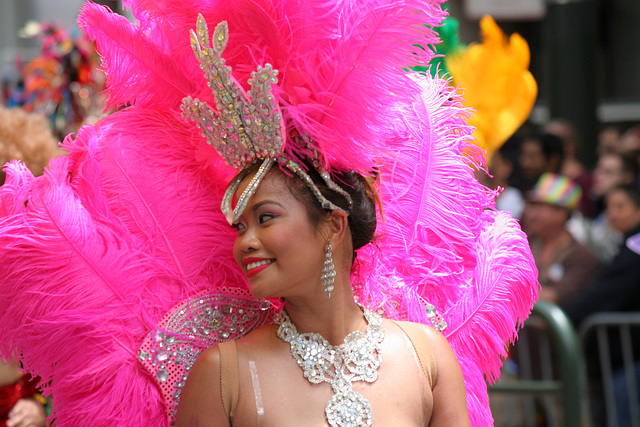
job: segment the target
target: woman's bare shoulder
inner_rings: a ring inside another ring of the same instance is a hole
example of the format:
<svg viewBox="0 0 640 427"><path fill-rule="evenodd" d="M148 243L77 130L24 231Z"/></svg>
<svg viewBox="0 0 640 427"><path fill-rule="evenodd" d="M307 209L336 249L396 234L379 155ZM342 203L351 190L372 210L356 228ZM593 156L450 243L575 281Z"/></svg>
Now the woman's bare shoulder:
<svg viewBox="0 0 640 427"><path fill-rule="evenodd" d="M443 350L450 349L449 343L442 332L438 331L431 326L416 322L402 321L393 321L385 319L385 323L390 323L399 326L406 335L406 325L409 326L413 331L417 330L427 338L434 352L439 353Z"/></svg>
<svg viewBox="0 0 640 427"><path fill-rule="evenodd" d="M264 325L234 342L228 342L217 344L202 351L192 366L182 393L176 421L176 426L188 426L197 425L201 427L212 425L209 420L218 420L215 426L223 426L227 419L227 412L222 401L221 376L226 375L235 376L237 382L237 370L234 375L229 369L238 363L230 358L237 358L242 349L247 345L252 347L265 341L265 337L268 332L269 325ZM221 372L224 362L226 373Z"/></svg>
<svg viewBox="0 0 640 427"><path fill-rule="evenodd" d="M221 361L221 346L237 346L239 352L244 345L253 346L260 345L261 343L268 342L268 338L271 333L270 330L273 327L269 324L265 324L246 335L232 342L219 343L208 348L201 352L193 366L189 375L190 378L196 376L193 372L204 374L205 378L217 380L220 374Z"/></svg>
<svg viewBox="0 0 640 427"><path fill-rule="evenodd" d="M185 385L182 392L176 419L176 426L195 426L203 427L212 425L208 420L221 420L226 418L220 394L220 353L219 346L215 345L205 350L200 354L191 368Z"/></svg>
<svg viewBox="0 0 640 427"><path fill-rule="evenodd" d="M219 343L208 348L201 352L193 366L197 368L209 370L210 369L216 370L217 368L219 371L220 356L220 352ZM193 373L193 367L192 370Z"/></svg>
<svg viewBox="0 0 640 427"><path fill-rule="evenodd" d="M445 425L450 426L469 426L469 421L466 403L466 396L463 378L459 363L454 352L445 336L441 332L430 326L417 323L411 323L413 331L417 330L427 338L431 347L436 366L433 393L434 405L430 425L435 426ZM400 328L411 322L399 322Z"/></svg>

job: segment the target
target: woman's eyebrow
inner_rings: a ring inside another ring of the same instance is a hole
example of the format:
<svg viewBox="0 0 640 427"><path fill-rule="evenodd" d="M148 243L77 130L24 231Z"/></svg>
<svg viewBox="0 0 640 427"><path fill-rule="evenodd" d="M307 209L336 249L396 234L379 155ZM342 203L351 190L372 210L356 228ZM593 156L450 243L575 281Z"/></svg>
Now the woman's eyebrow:
<svg viewBox="0 0 640 427"><path fill-rule="evenodd" d="M278 206L283 208L284 206L280 203L274 200L268 199L264 200L263 200L257 203L252 206L252 211L256 211L258 209L262 206L266 204L274 204Z"/></svg>

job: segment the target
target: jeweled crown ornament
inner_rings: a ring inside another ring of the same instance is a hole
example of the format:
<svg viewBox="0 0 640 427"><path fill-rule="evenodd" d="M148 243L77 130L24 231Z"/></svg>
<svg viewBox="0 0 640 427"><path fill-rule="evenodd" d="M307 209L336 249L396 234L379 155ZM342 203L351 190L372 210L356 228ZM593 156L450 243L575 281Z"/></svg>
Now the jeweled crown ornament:
<svg viewBox="0 0 640 427"><path fill-rule="evenodd" d="M209 42L209 31L204 17L199 13L195 32L191 29L190 36L191 46L207 79L215 99L217 110L213 110L204 102L188 97L184 99L181 107L183 116L195 122L202 131L209 144L214 146L220 155L224 157L227 163L240 171L251 164L261 160L261 165L246 188L237 200L236 207L232 208L233 196L245 177L241 174L232 181L223 198L221 208L230 224L238 220L248 202L269 170L276 162L293 172L305 182L325 209L342 209L325 198L309 176L295 161L284 154L285 135L283 118L272 92L272 85L278 82L277 76L278 72L268 63L254 71L248 82L252 87L246 94L232 75L231 67L226 65L222 55L229 36L227 23L223 21L217 25L214 31L211 46ZM334 183L327 172L321 169L318 172L329 188L339 193L351 204L351 199L348 193ZM318 167L319 163L317 157L311 161Z"/></svg>
<svg viewBox="0 0 640 427"><path fill-rule="evenodd" d="M268 63L254 71L249 82L251 89L245 94L231 74L231 67L227 66L221 55L225 48L228 40L228 27L225 21L218 24L214 30L211 47L209 44L209 32L203 16L199 15L197 21L197 33L192 30L190 39L192 48L208 80L208 84L214 95L217 108L217 112L209 108L207 104L187 96L183 101L182 108L184 116L196 122L210 144L214 146L230 165L237 169L241 169L259 158L275 158L281 154L284 143L283 134L282 116L271 91L271 84L277 83L277 71Z"/></svg>

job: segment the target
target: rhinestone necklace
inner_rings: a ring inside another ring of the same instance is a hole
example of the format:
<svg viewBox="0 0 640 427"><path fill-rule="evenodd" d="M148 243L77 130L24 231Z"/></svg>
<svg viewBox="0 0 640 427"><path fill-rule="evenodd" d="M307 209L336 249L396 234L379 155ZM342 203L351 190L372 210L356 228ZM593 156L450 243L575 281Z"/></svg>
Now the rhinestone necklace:
<svg viewBox="0 0 640 427"><path fill-rule="evenodd" d="M384 339L384 330L380 316L360 306L368 323L364 334L359 331L352 332L345 339L344 343L338 346L333 346L319 334L315 333L300 334L283 308L280 313L279 327L277 333L279 338L290 344L292 355L303 371L304 377L314 384L326 382L331 384L334 394L325 407L325 412L328 423L333 427L349 427L372 426L372 413L370 404L361 394L353 390L352 383L358 381L374 382L378 377L378 369L382 360L380 345Z"/></svg>

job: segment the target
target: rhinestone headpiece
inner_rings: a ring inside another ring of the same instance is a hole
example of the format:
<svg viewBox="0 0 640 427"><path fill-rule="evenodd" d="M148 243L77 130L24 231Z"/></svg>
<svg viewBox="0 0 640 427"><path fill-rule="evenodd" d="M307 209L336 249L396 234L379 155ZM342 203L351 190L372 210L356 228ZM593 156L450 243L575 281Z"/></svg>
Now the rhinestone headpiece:
<svg viewBox="0 0 640 427"><path fill-rule="evenodd" d="M222 210L230 224L238 219L262 180L275 162L293 172L307 184L324 208L333 210L342 209L324 197L307 173L293 160L284 153L283 148L285 143L283 118L270 86L277 83L278 70L273 70L271 64L267 64L253 72L249 81L251 88L246 94L231 74L231 67L226 65L222 55L228 40L228 27L225 21L218 24L214 31L211 46L209 42L209 31L204 17L199 14L195 31L191 30L190 35L191 46L208 80L208 85L213 93L217 109L213 110L204 102L188 97L184 98L181 109L183 117L194 121L202 131L209 144L214 146L220 155L224 157L228 164L239 170L259 161L263 162L236 203L236 207L232 209L232 198L245 176L239 174L228 187L222 202ZM350 196L332 181L327 171L319 170L320 175L331 189L341 194L352 204ZM319 165L317 157L311 162Z"/></svg>

